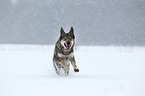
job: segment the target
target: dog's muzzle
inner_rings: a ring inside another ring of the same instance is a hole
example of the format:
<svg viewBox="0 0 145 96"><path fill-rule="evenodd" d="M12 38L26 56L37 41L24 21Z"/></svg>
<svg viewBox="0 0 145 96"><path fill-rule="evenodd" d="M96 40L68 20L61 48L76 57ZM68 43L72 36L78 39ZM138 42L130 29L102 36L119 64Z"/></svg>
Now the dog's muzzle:
<svg viewBox="0 0 145 96"><path fill-rule="evenodd" d="M66 41L68 42L64 43L64 46L67 48L65 49L70 49L71 47L71 42L70 41Z"/></svg>

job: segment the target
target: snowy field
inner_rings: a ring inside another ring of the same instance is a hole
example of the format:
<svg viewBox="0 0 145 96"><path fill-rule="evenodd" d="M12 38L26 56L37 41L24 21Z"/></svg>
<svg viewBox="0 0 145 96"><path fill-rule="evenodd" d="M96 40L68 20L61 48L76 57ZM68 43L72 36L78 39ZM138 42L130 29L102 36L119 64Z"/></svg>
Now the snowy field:
<svg viewBox="0 0 145 96"><path fill-rule="evenodd" d="M52 61L54 46L50 46L42 45L44 46L36 45L0 45L0 96L145 96L145 48L141 47L106 47L96 46L92 47L82 46L76 47L75 56L77 64L80 70L80 73L74 73L72 67L69 76L57 76L53 68Z"/></svg>

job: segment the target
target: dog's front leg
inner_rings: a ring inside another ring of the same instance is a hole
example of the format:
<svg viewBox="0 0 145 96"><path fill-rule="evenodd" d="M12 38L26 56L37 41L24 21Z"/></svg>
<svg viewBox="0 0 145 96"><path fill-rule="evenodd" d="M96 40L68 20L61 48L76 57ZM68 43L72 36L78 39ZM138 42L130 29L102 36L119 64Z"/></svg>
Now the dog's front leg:
<svg viewBox="0 0 145 96"><path fill-rule="evenodd" d="M62 60L58 62L60 63L58 64L62 64L61 65L64 69L64 70L66 73L67 75L69 72L69 66L64 62L66 61Z"/></svg>
<svg viewBox="0 0 145 96"><path fill-rule="evenodd" d="M78 70L74 57L73 56L70 60L75 72L79 72L79 68Z"/></svg>

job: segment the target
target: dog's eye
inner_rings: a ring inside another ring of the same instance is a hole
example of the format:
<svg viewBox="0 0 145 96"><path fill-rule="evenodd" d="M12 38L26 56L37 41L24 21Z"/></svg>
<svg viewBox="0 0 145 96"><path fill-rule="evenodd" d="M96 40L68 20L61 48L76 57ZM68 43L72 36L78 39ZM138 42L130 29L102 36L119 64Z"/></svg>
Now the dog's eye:
<svg viewBox="0 0 145 96"><path fill-rule="evenodd" d="M72 39L73 38L69 38L70 42Z"/></svg>
<svg viewBox="0 0 145 96"><path fill-rule="evenodd" d="M64 38L65 41L68 39Z"/></svg>

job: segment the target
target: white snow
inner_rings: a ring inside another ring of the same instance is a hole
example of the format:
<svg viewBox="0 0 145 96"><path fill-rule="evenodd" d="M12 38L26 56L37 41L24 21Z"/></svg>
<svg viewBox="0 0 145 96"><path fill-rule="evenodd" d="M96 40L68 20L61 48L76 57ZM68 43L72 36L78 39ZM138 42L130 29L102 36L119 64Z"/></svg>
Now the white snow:
<svg viewBox="0 0 145 96"><path fill-rule="evenodd" d="M93 46L82 46L76 47L75 56L77 64L80 70L79 74L74 72L71 65L71 71L69 76L57 76L52 65L52 61L54 46L50 46L42 45L44 46L36 45L0 45L0 96L145 96L145 47L115 47L107 46L109 47Z"/></svg>

